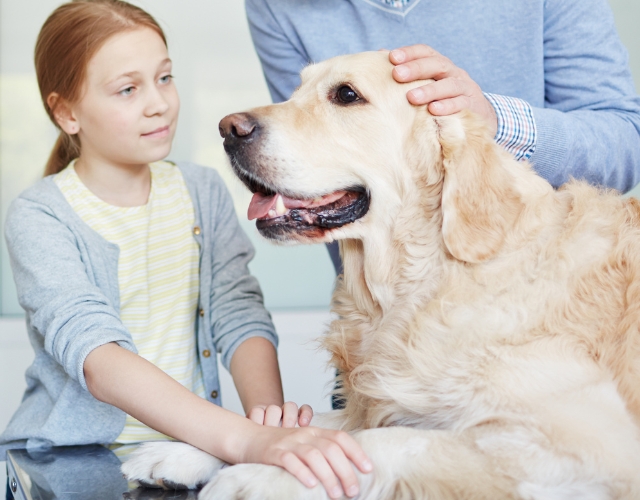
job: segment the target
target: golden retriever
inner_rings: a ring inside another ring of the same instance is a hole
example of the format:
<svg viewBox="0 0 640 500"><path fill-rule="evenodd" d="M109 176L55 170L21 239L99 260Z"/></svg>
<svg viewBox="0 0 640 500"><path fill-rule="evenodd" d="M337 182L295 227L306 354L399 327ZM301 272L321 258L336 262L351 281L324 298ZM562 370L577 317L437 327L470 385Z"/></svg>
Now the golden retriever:
<svg viewBox="0 0 640 500"><path fill-rule="evenodd" d="M341 375L346 409L314 419L313 425L332 425L352 432L376 465L374 473L360 476L362 499L640 499L640 203L575 181L556 191L524 162L518 162L498 146L478 118L467 112L440 118L406 102L405 91L424 82L402 85L393 81L387 53L345 55L304 69L300 87L288 102L225 117L220 126L234 170L255 194L249 210L263 236L283 242L326 242L339 239L344 268L333 298L334 320L322 341ZM321 486L309 490L281 468L256 464L228 467L216 474L220 461L184 444L170 443L145 447L124 469L130 478L151 481L159 477L186 484L208 483L198 498L287 499L327 499Z"/></svg>

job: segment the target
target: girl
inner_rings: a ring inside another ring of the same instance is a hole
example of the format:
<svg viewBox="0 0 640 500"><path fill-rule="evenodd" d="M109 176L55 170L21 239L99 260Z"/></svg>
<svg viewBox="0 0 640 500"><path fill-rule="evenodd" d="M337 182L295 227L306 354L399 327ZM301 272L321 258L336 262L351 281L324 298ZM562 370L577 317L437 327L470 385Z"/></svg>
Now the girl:
<svg viewBox="0 0 640 500"><path fill-rule="evenodd" d="M8 448L108 443L125 444L170 437L192 444L230 463L259 462L282 466L311 488L319 479L332 497L358 494L357 480L349 459L364 473L372 467L354 440L344 433L305 427L311 419L311 408L284 404L275 348L276 336L257 283L246 268L254 250L238 225L228 193L214 170L184 163L176 165L160 161L169 153L177 122L179 103L163 31L145 11L119 0L81 0L63 4L46 20L36 43L36 70L43 103L60 134L46 168L46 177L15 200L7 217L6 236L20 302L25 311L35 360L27 372L28 387L23 402L0 439L0 459ZM249 420L218 407L220 399L215 351L232 374Z"/></svg>

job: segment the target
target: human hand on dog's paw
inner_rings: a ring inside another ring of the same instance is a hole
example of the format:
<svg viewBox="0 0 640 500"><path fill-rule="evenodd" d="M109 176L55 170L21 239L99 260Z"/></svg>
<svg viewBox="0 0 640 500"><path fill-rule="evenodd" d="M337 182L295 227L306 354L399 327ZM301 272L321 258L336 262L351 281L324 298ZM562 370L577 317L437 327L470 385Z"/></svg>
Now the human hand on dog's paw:
<svg viewBox="0 0 640 500"><path fill-rule="evenodd" d="M254 406L249 412L247 416L250 420L259 424L276 427L281 426L287 428L295 427L297 425L304 427L309 425L313 416L313 409L308 405L302 405L299 409L295 402L287 402L281 407L276 405L262 406L263 405Z"/></svg>
<svg viewBox="0 0 640 500"><path fill-rule="evenodd" d="M244 463L274 465L285 469L311 490L321 483L330 498L353 497L359 493L358 479L353 466L365 474L372 471L373 466L360 446L350 435L345 432L311 427L283 429L262 426L254 428L256 432L243 436L247 444L239 461Z"/></svg>
<svg viewBox="0 0 640 500"><path fill-rule="evenodd" d="M484 95L478 84L462 69L458 67L449 59L427 45L418 44L393 50L389 53L389 59L395 66L392 73L395 80L401 83L411 82L417 80L434 79L434 83L418 87L408 91L407 96L409 102L415 105L428 104L428 110L433 115L440 116L453 114L464 109L468 109L483 117L490 126L493 134L497 132L497 117L494 108Z"/></svg>

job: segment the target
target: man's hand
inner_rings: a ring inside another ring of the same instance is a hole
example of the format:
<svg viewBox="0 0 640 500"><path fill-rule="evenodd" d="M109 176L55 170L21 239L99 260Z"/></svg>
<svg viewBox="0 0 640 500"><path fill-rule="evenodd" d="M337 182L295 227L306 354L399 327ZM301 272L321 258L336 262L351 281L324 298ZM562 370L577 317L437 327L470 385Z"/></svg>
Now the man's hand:
<svg viewBox="0 0 640 500"><path fill-rule="evenodd" d="M494 136L497 130L497 119L494 108L484 95L477 83L463 70L454 65L452 61L442 55L429 46L419 44L392 50L389 55L389 59L395 66L392 73L395 80L401 83L432 78L435 82L412 89L406 94L410 103L416 105L428 104L428 109L431 114L438 116L449 115L465 109L469 109L484 118L491 128Z"/></svg>
<svg viewBox="0 0 640 500"><path fill-rule="evenodd" d="M281 407L276 405L262 406L254 406L246 416L251 420L261 425L276 427L281 426L287 428L295 427L297 423L301 427L308 426L313 416L313 409L308 405L303 405L298 409L296 403L291 402L287 402Z"/></svg>

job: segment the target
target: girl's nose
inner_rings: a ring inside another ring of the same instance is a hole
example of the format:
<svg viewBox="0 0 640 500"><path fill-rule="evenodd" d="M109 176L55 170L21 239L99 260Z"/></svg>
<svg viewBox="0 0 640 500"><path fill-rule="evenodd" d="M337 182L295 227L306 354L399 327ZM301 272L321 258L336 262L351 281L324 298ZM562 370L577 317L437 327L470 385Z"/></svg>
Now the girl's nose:
<svg viewBox="0 0 640 500"><path fill-rule="evenodd" d="M169 109L170 105L165 97L159 90L154 88L150 93L146 109L146 114L151 116L158 114L163 114Z"/></svg>

